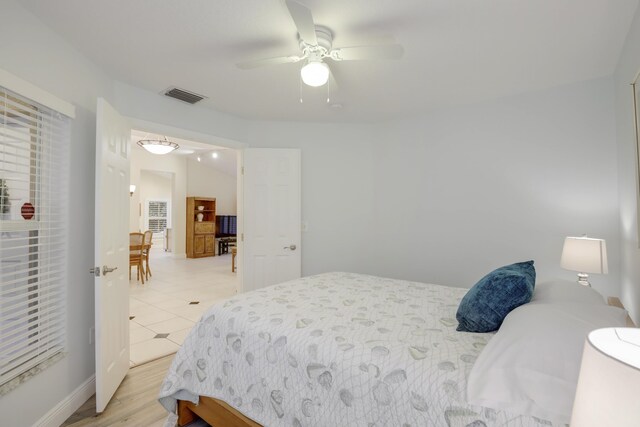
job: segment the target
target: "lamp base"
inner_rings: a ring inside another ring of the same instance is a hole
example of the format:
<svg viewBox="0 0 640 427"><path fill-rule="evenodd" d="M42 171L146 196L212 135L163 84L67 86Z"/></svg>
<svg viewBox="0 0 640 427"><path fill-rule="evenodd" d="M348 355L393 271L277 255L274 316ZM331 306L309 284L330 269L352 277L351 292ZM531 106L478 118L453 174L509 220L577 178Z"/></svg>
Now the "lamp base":
<svg viewBox="0 0 640 427"><path fill-rule="evenodd" d="M588 280L588 274L584 273L578 273L578 278L577 282L581 285L591 287L591 285L589 281Z"/></svg>

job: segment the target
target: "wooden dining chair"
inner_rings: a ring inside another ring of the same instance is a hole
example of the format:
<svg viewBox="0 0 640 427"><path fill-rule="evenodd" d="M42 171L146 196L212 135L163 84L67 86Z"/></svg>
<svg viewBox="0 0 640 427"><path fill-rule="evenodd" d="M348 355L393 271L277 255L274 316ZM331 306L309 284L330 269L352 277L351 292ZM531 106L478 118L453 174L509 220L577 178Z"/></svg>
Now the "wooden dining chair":
<svg viewBox="0 0 640 427"><path fill-rule="evenodd" d="M152 275L149 265L150 250L152 245L153 232L149 230L144 232L143 247L143 259L145 266L145 273L147 281L150 275L151 277Z"/></svg>
<svg viewBox="0 0 640 427"><path fill-rule="evenodd" d="M137 280L141 280L142 284L144 284L144 274L143 260L144 238L144 233L130 233L130 253L129 274L129 278L131 281L131 267L136 266L137 268Z"/></svg>

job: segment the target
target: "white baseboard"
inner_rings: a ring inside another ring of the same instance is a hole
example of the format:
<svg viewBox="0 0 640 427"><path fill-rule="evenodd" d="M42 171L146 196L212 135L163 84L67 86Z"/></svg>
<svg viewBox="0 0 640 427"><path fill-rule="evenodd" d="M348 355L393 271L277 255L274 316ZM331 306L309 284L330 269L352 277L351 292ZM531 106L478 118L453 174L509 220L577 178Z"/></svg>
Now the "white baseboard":
<svg viewBox="0 0 640 427"><path fill-rule="evenodd" d="M54 407L32 426L35 427L58 427L62 424L82 405L94 394L96 385L95 380L95 375L93 375L88 379Z"/></svg>

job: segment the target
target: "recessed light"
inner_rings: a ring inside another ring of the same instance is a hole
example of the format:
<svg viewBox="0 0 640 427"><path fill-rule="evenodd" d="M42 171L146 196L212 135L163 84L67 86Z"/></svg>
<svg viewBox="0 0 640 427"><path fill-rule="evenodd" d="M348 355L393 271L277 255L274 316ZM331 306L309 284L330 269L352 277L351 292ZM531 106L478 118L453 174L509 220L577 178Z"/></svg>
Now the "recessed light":
<svg viewBox="0 0 640 427"><path fill-rule="evenodd" d="M197 158L198 163L199 162L201 161L201 157L199 155Z"/></svg>
<svg viewBox="0 0 640 427"><path fill-rule="evenodd" d="M212 158L218 158L218 154L217 152L213 152L212 154Z"/></svg>

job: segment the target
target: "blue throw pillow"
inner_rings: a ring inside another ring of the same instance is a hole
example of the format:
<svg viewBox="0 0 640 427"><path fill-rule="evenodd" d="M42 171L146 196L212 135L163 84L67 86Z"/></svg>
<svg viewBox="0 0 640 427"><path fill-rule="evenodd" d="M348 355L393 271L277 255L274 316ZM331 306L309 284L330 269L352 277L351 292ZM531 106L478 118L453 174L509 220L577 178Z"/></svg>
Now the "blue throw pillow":
<svg viewBox="0 0 640 427"><path fill-rule="evenodd" d="M488 274L475 284L461 300L456 316L459 324L456 330L470 332L489 332L497 330L509 312L517 307L530 301L534 290L536 274L533 261L528 261L508 265L497 269Z"/></svg>

